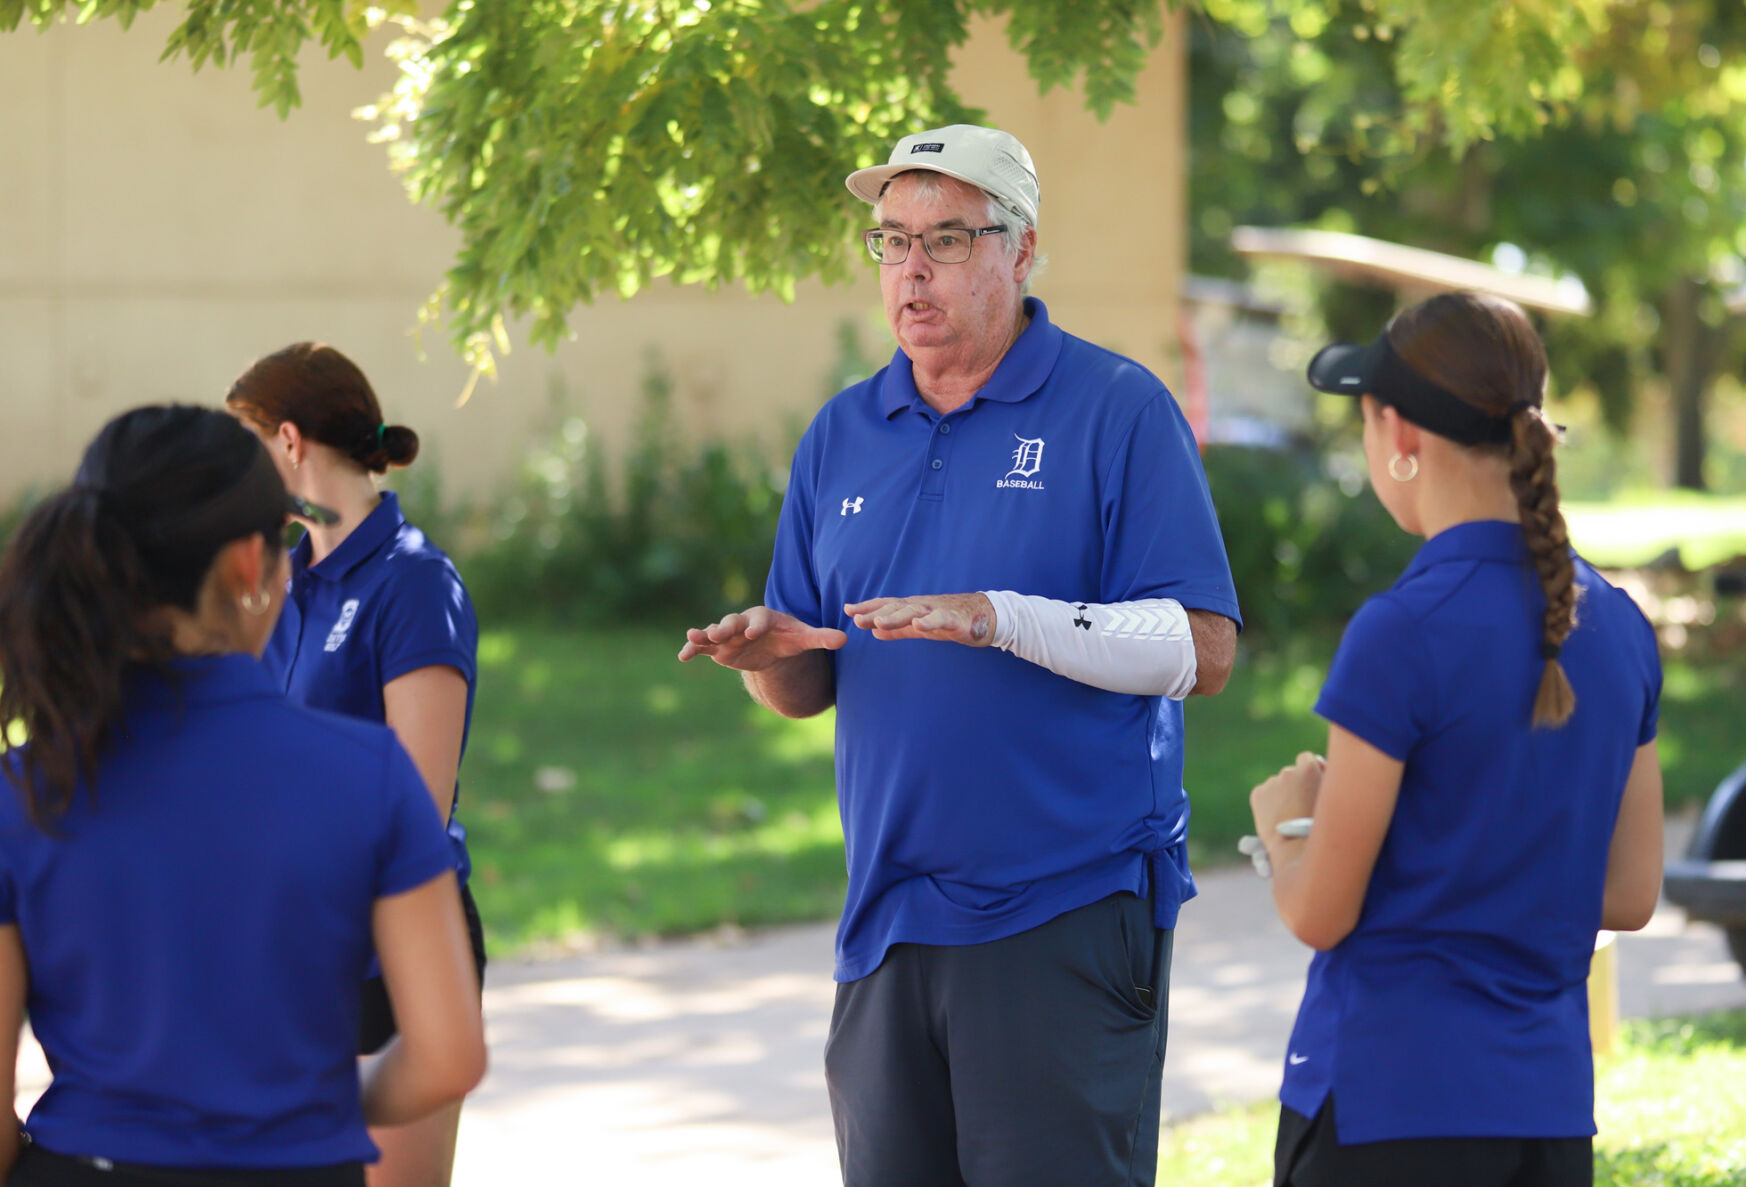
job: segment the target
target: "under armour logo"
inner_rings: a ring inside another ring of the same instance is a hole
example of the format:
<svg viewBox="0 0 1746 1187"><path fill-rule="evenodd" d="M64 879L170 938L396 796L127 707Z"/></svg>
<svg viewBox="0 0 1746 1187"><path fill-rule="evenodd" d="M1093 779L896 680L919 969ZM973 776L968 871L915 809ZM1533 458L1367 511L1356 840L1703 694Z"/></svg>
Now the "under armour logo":
<svg viewBox="0 0 1746 1187"><path fill-rule="evenodd" d="M842 502L842 509L840 513L843 517L853 513L860 514L865 497L856 497L853 499L844 498Z"/></svg>
<svg viewBox="0 0 1746 1187"><path fill-rule="evenodd" d="M1074 621L1074 626L1088 630L1092 627L1092 622L1084 615L1088 608L1086 604L1080 603L1075 605L1075 609L1079 612Z"/></svg>

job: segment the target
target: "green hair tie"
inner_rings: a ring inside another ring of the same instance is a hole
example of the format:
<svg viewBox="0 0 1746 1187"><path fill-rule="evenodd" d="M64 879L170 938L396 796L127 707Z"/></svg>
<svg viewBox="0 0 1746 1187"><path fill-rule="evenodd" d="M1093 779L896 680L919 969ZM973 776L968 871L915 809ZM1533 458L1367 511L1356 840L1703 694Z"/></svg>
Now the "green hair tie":
<svg viewBox="0 0 1746 1187"><path fill-rule="evenodd" d="M377 426L375 433L377 448L383 447L385 436L385 432L387 427L385 423Z"/></svg>

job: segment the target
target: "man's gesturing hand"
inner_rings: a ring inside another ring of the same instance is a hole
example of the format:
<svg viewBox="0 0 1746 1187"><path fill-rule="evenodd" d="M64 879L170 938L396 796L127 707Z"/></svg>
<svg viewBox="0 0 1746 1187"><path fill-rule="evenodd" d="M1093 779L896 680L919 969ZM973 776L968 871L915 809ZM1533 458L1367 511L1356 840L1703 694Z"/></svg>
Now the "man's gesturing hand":
<svg viewBox="0 0 1746 1187"><path fill-rule="evenodd" d="M783 660L807 651L839 649L847 642L847 635L841 630L811 626L791 616L760 605L741 612L731 614L705 628L692 628L687 631L687 641L677 655L681 662L706 655L722 666L749 672L761 671Z"/></svg>
<svg viewBox="0 0 1746 1187"><path fill-rule="evenodd" d="M984 593L973 593L875 598L844 606L845 612L851 616L856 626L870 630L879 640L930 639L955 642L974 647L986 647L993 642L996 619L994 608Z"/></svg>

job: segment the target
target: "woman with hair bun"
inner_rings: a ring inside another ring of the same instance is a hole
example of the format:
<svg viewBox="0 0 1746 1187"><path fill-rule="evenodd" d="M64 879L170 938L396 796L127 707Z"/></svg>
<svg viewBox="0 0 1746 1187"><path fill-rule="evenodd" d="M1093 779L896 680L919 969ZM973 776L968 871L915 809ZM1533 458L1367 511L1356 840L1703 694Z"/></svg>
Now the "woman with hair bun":
<svg viewBox="0 0 1746 1187"><path fill-rule="evenodd" d="M8 1098L25 1010L54 1075L23 1129L0 1125L0 1175L9 1186L361 1187L373 1149L365 1126L406 1124L461 1098L482 1076L485 1054L465 923L457 900L449 844L417 770L389 730L302 709L286 700L257 663L282 607L286 515L320 517L324 512L290 496L261 443L233 419L211 409L148 406L111 420L88 447L73 486L36 507L0 557L0 1062ZM400 1038L360 1074L354 1054L361 981L375 952L401 1014Z"/></svg>
<svg viewBox="0 0 1746 1187"><path fill-rule="evenodd" d="M375 477L415 460L420 442L411 428L386 424L376 394L358 366L330 345L297 343L257 360L233 383L225 403L262 440L290 492L333 510L332 520L305 519L309 532L292 550L287 608L262 658L283 691L298 703L389 725L407 748L448 828L478 975L483 978L485 951L478 913L466 884L469 867L464 830L457 819L458 775L474 702L478 624L465 588L451 560L403 516L395 494L378 490ZM370 1187L441 1187L450 1182L460 1110L459 1102L413 1126L371 1132L383 1155L369 1173ZM358 1048L360 1056L377 1051L395 1034L397 1008L378 976L368 982Z"/></svg>
<svg viewBox="0 0 1746 1187"><path fill-rule="evenodd" d="M1273 870L1273 897L1284 921L1316 950L1286 1059L1275 1161L1278 1186L1561 1187L1592 1182L1593 1082L1585 985L1598 929L1640 929L1656 907L1662 864L1662 780L1655 742L1661 677L1654 632L1634 604L1571 551L1558 500L1552 427L1541 408L1548 367L1540 340L1520 307L1496 297L1448 292L1399 313L1372 345L1330 345L1309 364L1313 387L1360 399L1371 483L1393 519L1426 542L1393 587L1366 602L1346 629L1315 708L1330 723L1326 760L1308 753L1251 792L1253 815ZM1313 817L1308 835L1281 822Z"/></svg>

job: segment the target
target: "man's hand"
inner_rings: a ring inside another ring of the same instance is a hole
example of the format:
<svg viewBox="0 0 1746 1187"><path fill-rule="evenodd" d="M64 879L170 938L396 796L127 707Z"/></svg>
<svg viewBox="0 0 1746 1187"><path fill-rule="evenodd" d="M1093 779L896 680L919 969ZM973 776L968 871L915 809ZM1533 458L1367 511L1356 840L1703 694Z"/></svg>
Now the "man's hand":
<svg viewBox="0 0 1746 1187"><path fill-rule="evenodd" d="M987 647L993 642L996 619L995 610L986 595L971 593L898 597L881 597L846 605L844 609L858 627L869 630L880 640L927 639L955 642L974 647Z"/></svg>
<svg viewBox="0 0 1746 1187"><path fill-rule="evenodd" d="M706 655L720 665L744 672L758 672L807 651L840 649L848 639L842 630L811 626L791 616L760 605L729 615L705 628L692 628L687 631L687 641L677 655L681 662Z"/></svg>
<svg viewBox="0 0 1746 1187"><path fill-rule="evenodd" d="M1313 817L1325 763L1321 756L1308 752L1301 752L1293 766L1284 768L1252 790L1250 800L1257 835L1270 847L1277 836L1276 828L1280 821L1305 817Z"/></svg>

